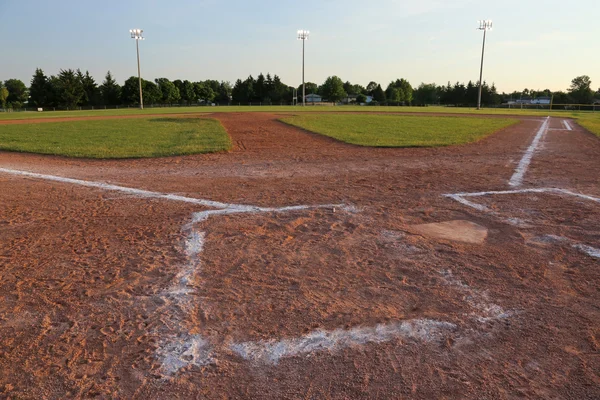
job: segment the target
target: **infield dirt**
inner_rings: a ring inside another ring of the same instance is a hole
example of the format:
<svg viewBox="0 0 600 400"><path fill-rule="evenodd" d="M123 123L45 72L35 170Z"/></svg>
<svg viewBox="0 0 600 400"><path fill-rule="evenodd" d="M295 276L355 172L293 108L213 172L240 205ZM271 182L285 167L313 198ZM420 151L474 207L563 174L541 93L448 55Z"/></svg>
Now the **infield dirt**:
<svg viewBox="0 0 600 400"><path fill-rule="evenodd" d="M129 196L115 192L0 173L0 397L15 398L373 398L596 398L600 396L600 297L600 260L580 250L577 245L600 248L600 203L559 195L529 193L485 197L475 200L493 212L480 212L443 195L507 189L510 176L542 123L533 117L471 145L429 149L369 149L344 144L279 123L280 115L259 113L210 114L221 121L231 136L235 149L227 153L156 159L101 161L0 152L0 167L99 182L228 203L273 207L327 204L346 205L312 210L212 216L191 224L203 236L185 308L173 297L163 295L191 259L185 252L192 215L208 208L178 202ZM561 130L561 119L551 119L549 128L525 175L523 187L557 187L600 198L600 139L576 126L573 131ZM161 363L165 337L200 336L211 349L205 360L169 374ZM479 245L418 234L415 225L466 220L488 229L487 239ZM296 349L298 343L320 331L328 338L361 329L362 339L375 327L408 322L399 335L381 334L376 339L354 340L324 348ZM280 344L283 356L272 362L239 350L261 348L268 344ZM423 328L425 321L437 321L443 329Z"/></svg>

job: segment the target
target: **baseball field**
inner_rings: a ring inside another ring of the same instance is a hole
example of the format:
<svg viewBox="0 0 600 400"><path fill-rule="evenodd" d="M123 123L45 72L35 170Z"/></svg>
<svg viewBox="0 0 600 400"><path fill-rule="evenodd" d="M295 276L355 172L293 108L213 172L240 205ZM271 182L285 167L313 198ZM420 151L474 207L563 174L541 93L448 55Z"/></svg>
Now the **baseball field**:
<svg viewBox="0 0 600 400"><path fill-rule="evenodd" d="M593 398L598 392L600 364L600 225L600 114L455 110L447 108L375 109L336 107L303 111L290 107L236 108L206 107L183 112L179 109L0 114L0 398L270 398L274 399L435 398Z"/></svg>

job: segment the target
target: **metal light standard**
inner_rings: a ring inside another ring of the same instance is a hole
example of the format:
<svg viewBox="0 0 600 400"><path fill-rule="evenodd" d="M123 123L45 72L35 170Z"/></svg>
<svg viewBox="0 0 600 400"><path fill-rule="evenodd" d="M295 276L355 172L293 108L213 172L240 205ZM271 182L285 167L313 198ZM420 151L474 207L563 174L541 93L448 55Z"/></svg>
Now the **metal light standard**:
<svg viewBox="0 0 600 400"><path fill-rule="evenodd" d="M477 109L479 110L481 109L482 87L482 79L483 71L484 57L485 47L486 33L488 30L492 30L492 20L480 20L478 30L483 30L484 34L483 35L483 41L482 52L481 63L480 74L479 87L478 102Z"/></svg>
<svg viewBox="0 0 600 400"><path fill-rule="evenodd" d="M143 109L143 100L142 85L140 67L139 45L139 41L144 39L145 38L141 35L143 34L143 30L139 29L132 29L131 31L130 29L131 38L135 39L136 41L137 58L138 74L139 83L140 101L140 109Z"/></svg>
<svg viewBox="0 0 600 400"><path fill-rule="evenodd" d="M308 40L309 36L309 31L305 30L298 30L297 33L298 37L297 35L298 40L302 40L302 88L303 100L302 105L305 106L305 74L304 70L305 60L304 53L305 55L305 41Z"/></svg>

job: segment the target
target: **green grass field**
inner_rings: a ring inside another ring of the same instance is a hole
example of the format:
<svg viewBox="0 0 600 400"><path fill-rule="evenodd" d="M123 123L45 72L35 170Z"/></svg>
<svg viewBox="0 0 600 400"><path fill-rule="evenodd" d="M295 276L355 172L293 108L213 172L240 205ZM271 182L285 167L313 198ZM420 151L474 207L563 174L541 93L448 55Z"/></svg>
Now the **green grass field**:
<svg viewBox="0 0 600 400"><path fill-rule="evenodd" d="M88 158L136 158L169 156L213 152L231 149L231 139L219 121L213 119L187 118L150 117L139 119L122 119L41 123L43 124L26 124L0 125L0 149L13 151Z"/></svg>
<svg viewBox="0 0 600 400"><path fill-rule="evenodd" d="M282 122L302 128L312 132L322 134L347 143L363 146L384 147L423 147L455 145L474 142L499 130L518 122L516 119L504 118L443 117L439 116L414 116L354 114L349 115L337 114L305 114L282 118Z"/></svg>
<svg viewBox="0 0 600 400"><path fill-rule="evenodd" d="M585 128L596 135L596 136L600 137L600 116L595 117L597 116L584 115L577 120L578 123Z"/></svg>
<svg viewBox="0 0 600 400"><path fill-rule="evenodd" d="M599 111L593 112L561 111L506 109L487 108L479 111L473 108L463 108L438 106L424 107L365 106L309 106L305 107L297 106L225 106L205 107L194 106L186 107L146 108L142 110L135 108L126 108L107 110L103 110L28 112L22 112L0 113L0 120L15 119L58 118L96 116L147 115L191 114L221 112L336 112L363 112L386 113L438 113L461 114L532 116L544 117L549 115L558 117L575 118L586 116L600 118L600 106Z"/></svg>

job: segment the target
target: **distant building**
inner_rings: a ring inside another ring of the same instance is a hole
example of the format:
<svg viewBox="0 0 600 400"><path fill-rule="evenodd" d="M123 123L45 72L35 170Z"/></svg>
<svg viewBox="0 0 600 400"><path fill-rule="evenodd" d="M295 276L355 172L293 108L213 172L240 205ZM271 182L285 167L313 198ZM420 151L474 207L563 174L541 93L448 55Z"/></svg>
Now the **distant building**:
<svg viewBox="0 0 600 400"><path fill-rule="evenodd" d="M530 101L532 102L529 104L534 104L547 105L551 104L552 99L550 98L552 97L539 97Z"/></svg>
<svg viewBox="0 0 600 400"><path fill-rule="evenodd" d="M356 102L358 95L352 94L353 95L349 95L342 99L341 102L343 104L349 104L355 102ZM367 104L372 102L373 101L373 97L371 96L366 96L366 99L364 103L366 103Z"/></svg>
<svg viewBox="0 0 600 400"><path fill-rule="evenodd" d="M508 104L523 104L527 105L531 104L532 105L550 105L552 101L552 97L540 97L536 98L524 97L525 98L518 99L515 101L509 101Z"/></svg>
<svg viewBox="0 0 600 400"><path fill-rule="evenodd" d="M320 95L316 94L309 94L305 96L305 99L306 103L320 103L322 102L322 98Z"/></svg>

